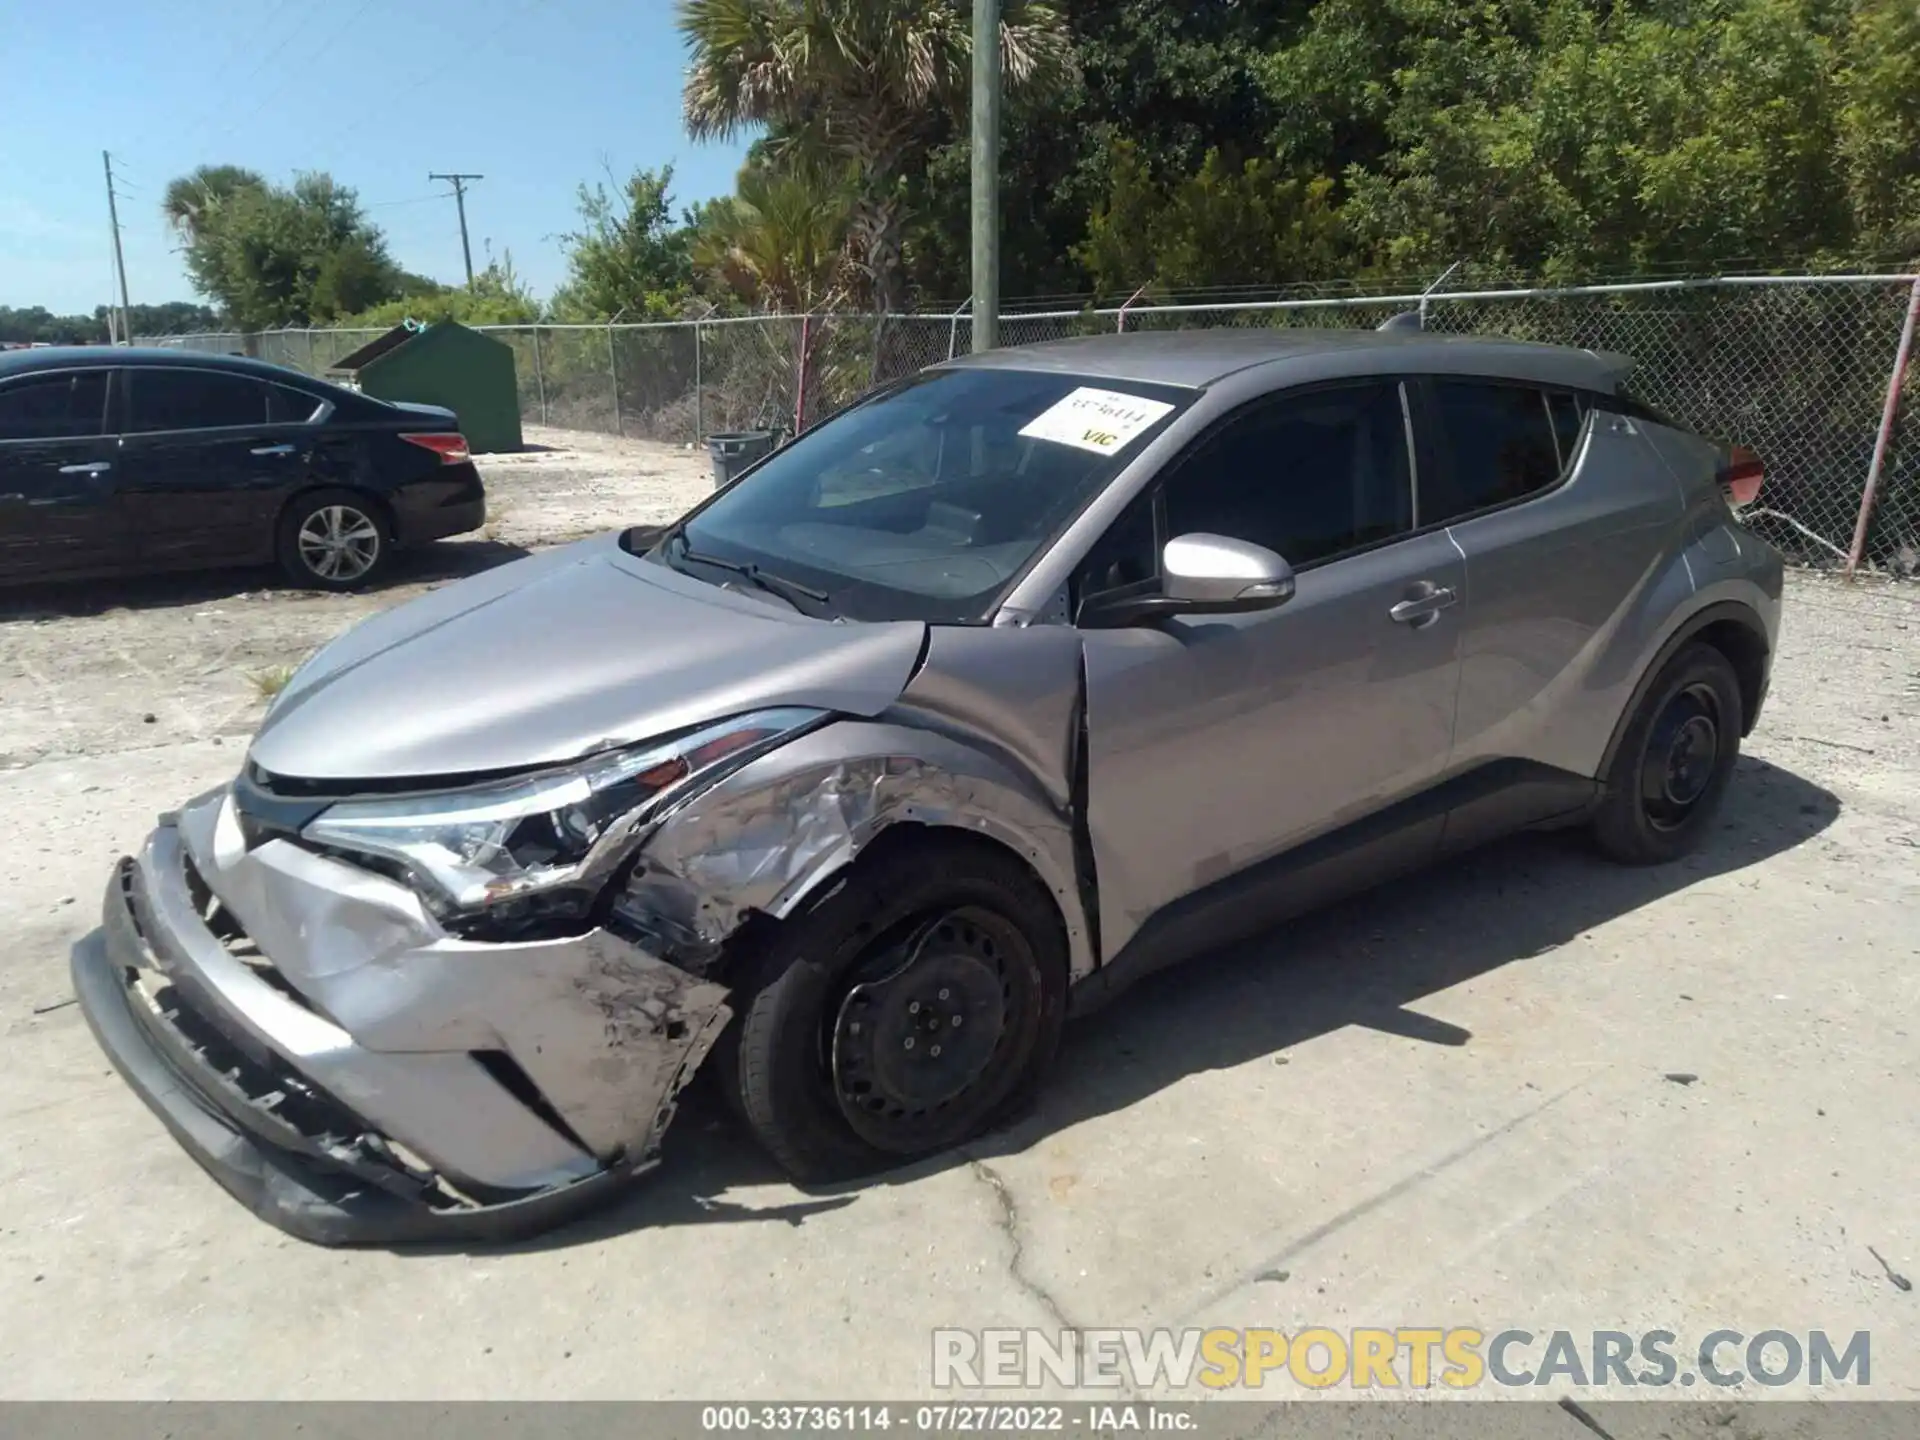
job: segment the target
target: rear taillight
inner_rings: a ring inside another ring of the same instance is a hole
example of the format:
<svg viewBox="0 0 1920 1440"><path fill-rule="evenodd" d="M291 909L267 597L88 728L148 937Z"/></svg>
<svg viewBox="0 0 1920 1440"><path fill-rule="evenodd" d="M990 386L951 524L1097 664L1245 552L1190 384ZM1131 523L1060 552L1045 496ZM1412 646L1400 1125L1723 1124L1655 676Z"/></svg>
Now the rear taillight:
<svg viewBox="0 0 1920 1440"><path fill-rule="evenodd" d="M1743 446L1734 446L1722 468L1720 478L1721 487L1729 505L1737 511L1753 503L1761 490L1764 479L1764 465L1757 453Z"/></svg>
<svg viewBox="0 0 1920 1440"><path fill-rule="evenodd" d="M470 450L463 434L438 432L434 433L406 433L399 436L402 440L435 452L441 457L442 463L460 463L470 459Z"/></svg>

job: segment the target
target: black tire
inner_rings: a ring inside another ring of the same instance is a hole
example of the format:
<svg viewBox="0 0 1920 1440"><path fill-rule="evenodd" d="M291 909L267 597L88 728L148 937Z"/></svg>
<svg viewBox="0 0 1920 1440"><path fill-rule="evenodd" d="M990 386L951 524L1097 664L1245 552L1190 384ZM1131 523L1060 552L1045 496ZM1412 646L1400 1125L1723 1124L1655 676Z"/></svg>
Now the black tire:
<svg viewBox="0 0 1920 1440"><path fill-rule="evenodd" d="M1744 720L1741 691L1735 670L1722 652L1701 642L1684 646L1659 673L1629 723L1605 781L1605 795L1591 828L1601 853L1620 863L1636 865L1665 864L1695 850L1713 823L1737 761Z"/></svg>
<svg viewBox="0 0 1920 1440"><path fill-rule="evenodd" d="M989 843L934 835L896 843L860 863L796 916L756 931L738 959L737 1014L716 1054L718 1078L753 1135L795 1181L812 1185L854 1179L952 1148L984 1132L1028 1102L1057 1051L1065 1014L1068 968L1064 931L1052 898L1019 861ZM937 1100L932 1091L971 1075L959 1091Z"/></svg>
<svg viewBox="0 0 1920 1440"><path fill-rule="evenodd" d="M291 582L305 588L344 593L364 588L385 574L394 548L388 509L378 500L362 492L341 488L324 488L297 495L284 509L276 531L276 559Z"/></svg>

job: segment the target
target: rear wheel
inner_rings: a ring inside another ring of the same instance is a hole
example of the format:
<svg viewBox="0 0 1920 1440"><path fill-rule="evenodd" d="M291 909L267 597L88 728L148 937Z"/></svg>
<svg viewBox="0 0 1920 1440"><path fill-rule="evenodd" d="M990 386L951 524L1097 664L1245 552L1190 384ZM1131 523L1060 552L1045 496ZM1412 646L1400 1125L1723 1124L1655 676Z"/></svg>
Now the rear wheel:
<svg viewBox="0 0 1920 1440"><path fill-rule="evenodd" d="M276 539L277 558L282 569L296 585L331 591L351 591L368 585L384 571L392 549L385 508L369 496L345 489L323 489L296 497L282 514Z"/></svg>
<svg viewBox="0 0 1920 1440"><path fill-rule="evenodd" d="M1064 1020L1067 968L1064 934L1052 899L1016 858L982 842L933 838L899 845L859 866L802 914L761 934L744 960L740 1012L721 1056L722 1082L735 1090L737 1108L758 1140L796 1180L815 1183L854 1178L950 1148L988 1129L1034 1090L1054 1054Z"/></svg>
<svg viewBox="0 0 1920 1440"><path fill-rule="evenodd" d="M1593 822L1594 835L1603 853L1624 864L1657 864L1677 859L1698 847L1718 810L1737 760L1743 724L1741 693L1736 672L1722 652L1703 643L1685 646L1664 667L1629 724L1606 781L1606 796Z"/></svg>

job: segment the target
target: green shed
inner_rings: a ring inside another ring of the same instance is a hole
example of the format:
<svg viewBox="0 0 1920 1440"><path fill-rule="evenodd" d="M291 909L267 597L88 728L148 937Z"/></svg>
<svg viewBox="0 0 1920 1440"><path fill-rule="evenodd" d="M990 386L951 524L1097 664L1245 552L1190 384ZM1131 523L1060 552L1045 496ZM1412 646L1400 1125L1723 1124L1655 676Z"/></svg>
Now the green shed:
<svg viewBox="0 0 1920 1440"><path fill-rule="evenodd" d="M477 453L512 451L523 447L514 353L503 342L450 320L423 325L403 323L334 363L327 376L354 386L369 396L385 400L441 405L454 411L472 450Z"/></svg>

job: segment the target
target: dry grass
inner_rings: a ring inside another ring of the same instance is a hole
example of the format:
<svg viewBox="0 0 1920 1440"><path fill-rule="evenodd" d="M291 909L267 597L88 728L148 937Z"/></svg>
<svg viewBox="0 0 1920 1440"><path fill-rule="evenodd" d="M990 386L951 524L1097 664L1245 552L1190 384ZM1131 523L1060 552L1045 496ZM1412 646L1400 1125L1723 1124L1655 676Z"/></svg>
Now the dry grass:
<svg viewBox="0 0 1920 1440"><path fill-rule="evenodd" d="M277 665L250 674L248 678L261 700L270 700L282 691L298 668L293 665Z"/></svg>
<svg viewBox="0 0 1920 1440"><path fill-rule="evenodd" d="M512 505L495 502L489 499L485 521L480 532L483 538L491 543L501 541L503 523L512 515Z"/></svg>

